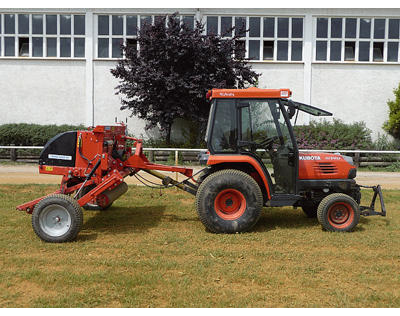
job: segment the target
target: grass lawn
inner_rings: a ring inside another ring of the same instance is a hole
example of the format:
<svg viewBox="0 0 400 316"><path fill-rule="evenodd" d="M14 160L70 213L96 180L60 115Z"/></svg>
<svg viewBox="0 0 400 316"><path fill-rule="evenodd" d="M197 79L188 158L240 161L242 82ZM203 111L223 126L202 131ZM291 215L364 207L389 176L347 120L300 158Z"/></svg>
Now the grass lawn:
<svg viewBox="0 0 400 316"><path fill-rule="evenodd" d="M159 191L134 186L106 212L85 211L83 228L76 242L61 244L43 243L32 231L30 215L15 210L15 206L55 190L55 185L0 185L0 307L400 307L400 203L400 191L384 191L388 214L386 218L379 217L363 218L354 233L330 233L322 231L316 219L307 219L300 209L285 208L265 209L255 229L249 233L229 235L218 235L207 232L196 216L193 196L173 189L166 191L160 196ZM369 202L372 194L364 194L364 204Z"/></svg>

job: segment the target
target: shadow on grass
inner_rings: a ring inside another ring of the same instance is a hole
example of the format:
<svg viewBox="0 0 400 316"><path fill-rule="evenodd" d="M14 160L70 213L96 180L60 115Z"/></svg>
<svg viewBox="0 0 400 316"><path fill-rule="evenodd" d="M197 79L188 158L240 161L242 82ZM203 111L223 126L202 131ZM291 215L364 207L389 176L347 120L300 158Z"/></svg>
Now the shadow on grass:
<svg viewBox="0 0 400 316"><path fill-rule="evenodd" d="M145 232L150 228L158 226L164 213L165 209L165 205L154 205L156 206L142 207L113 207L106 211L96 211L94 216L90 217L83 225L81 238L86 238L86 240L95 239L97 236L90 236L94 234L85 234L85 231L94 231L109 232L115 234L129 232ZM93 211L86 211L84 216L91 213Z"/></svg>
<svg viewBox="0 0 400 316"><path fill-rule="evenodd" d="M103 232L115 234L120 234L128 232L147 232L150 228L157 227L161 221L166 222L196 222L200 220L196 217L192 216L179 216L172 214L164 214L166 208L165 204L147 207L143 206L139 207L113 207L106 211L98 211L84 223L82 230L78 238L81 241L93 240L97 238L97 232ZM250 231L257 232L265 232L277 229L293 229L310 228L320 226L317 218L308 218L300 209L296 210L289 208L264 208L261 216L254 228ZM358 225L353 231L365 231L364 225L370 224L371 219L362 216ZM92 213L92 211L85 211L86 215Z"/></svg>
<svg viewBox="0 0 400 316"><path fill-rule="evenodd" d="M264 208L261 217L252 231L261 232L273 230L279 228L288 228L292 229L318 226L319 224L317 218L309 218L301 211L293 209L287 208Z"/></svg>

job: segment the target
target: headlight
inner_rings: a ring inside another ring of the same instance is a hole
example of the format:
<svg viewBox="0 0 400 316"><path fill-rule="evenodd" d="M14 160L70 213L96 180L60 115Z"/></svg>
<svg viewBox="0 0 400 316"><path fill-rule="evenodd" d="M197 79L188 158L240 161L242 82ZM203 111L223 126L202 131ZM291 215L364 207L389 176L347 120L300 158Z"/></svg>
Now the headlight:
<svg viewBox="0 0 400 316"><path fill-rule="evenodd" d="M349 156L343 156L345 155L342 156L344 159L345 160L350 164L354 166L353 158Z"/></svg>

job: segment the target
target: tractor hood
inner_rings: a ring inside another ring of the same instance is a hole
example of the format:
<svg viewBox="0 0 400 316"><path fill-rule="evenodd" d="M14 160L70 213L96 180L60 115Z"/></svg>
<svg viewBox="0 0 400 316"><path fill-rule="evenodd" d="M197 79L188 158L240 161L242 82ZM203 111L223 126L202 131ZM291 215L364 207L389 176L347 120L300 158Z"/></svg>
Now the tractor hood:
<svg viewBox="0 0 400 316"><path fill-rule="evenodd" d="M352 157L329 153L307 152L301 152L299 155L299 179L303 180L320 179L351 179L356 177L356 167L354 166Z"/></svg>

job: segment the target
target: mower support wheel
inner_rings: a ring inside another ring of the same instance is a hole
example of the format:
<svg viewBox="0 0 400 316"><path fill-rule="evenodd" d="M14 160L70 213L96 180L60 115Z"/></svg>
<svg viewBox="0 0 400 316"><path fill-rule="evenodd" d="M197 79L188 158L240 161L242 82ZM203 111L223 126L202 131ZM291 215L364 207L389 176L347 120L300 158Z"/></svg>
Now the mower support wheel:
<svg viewBox="0 0 400 316"><path fill-rule="evenodd" d="M68 242L74 240L77 236L83 224L83 216L81 208L77 201L68 195L58 194L51 195L41 200L34 208L32 216L32 226L37 236L43 240L43 241L55 243Z"/></svg>
<svg viewBox="0 0 400 316"><path fill-rule="evenodd" d="M349 232L358 224L360 216L360 210L358 205L356 201L351 197L345 194L339 193L335 193L327 196L321 201L318 207L317 216L320 223L325 230L335 232Z"/></svg>
<svg viewBox="0 0 400 316"><path fill-rule="evenodd" d="M258 220L260 216L263 204L263 196L260 188L256 181L250 176L242 171L231 169L217 171L210 175L201 183L196 196L196 206L199 217L204 226L214 233L231 233L242 232L250 230Z"/></svg>

